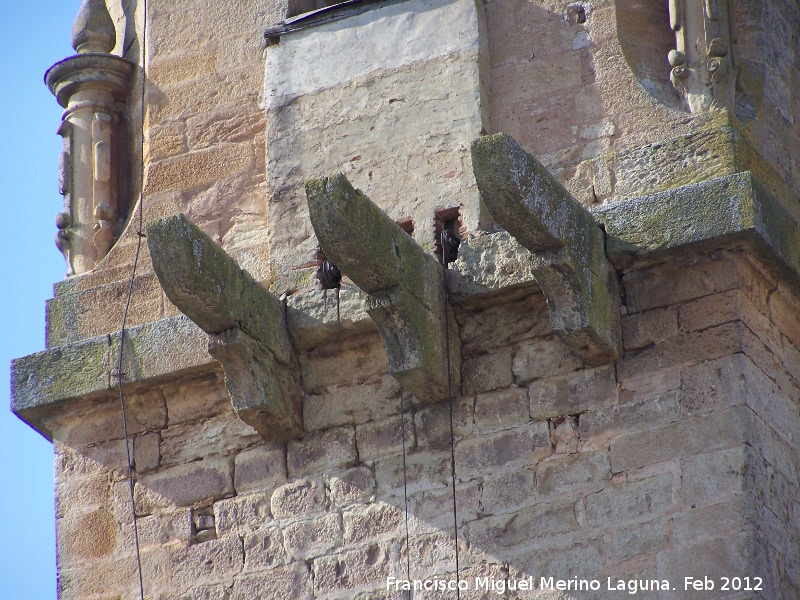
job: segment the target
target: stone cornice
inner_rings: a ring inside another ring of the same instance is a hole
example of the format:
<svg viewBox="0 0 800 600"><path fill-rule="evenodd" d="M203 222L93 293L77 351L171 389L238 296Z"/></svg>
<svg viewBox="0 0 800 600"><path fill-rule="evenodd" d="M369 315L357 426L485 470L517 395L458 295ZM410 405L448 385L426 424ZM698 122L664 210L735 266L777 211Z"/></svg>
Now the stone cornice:
<svg viewBox="0 0 800 600"><path fill-rule="evenodd" d="M96 337L36 353L11 361L11 409L15 414L48 439L52 440L53 428L51 424L67 412L73 402L80 399L95 399L99 402L117 402L115 369L120 337L118 333ZM179 316L161 320L126 330L125 341L124 380L139 390L178 376L219 370L218 364L207 352L208 336L187 317Z"/></svg>
<svg viewBox="0 0 800 600"><path fill-rule="evenodd" d="M690 250L703 252L742 243L758 252L764 261L777 267L796 284L800 279L800 234L797 221L789 211L764 189L750 172L742 172L592 210L595 218L606 229L606 254L617 269L624 270L668 260L673 254ZM67 410L74 400L95 398L117 403L113 371L119 335L114 333L56 347L12 361L12 411L47 438L52 439L51 422ZM168 318L127 330L125 347L130 346L131 367L126 367L125 380L138 389L159 385L169 378L194 373L219 372L219 364L208 353L208 335L185 316ZM538 289L530 269L530 253L504 231L469 237L461 246L460 257L446 274L453 304L475 303L482 297L524 288L532 291ZM286 298L288 329L299 350L326 343L335 337L362 333L375 327L367 313L369 296L346 283L340 292L338 310L330 291L307 290ZM487 270L487 260L494 266Z"/></svg>
<svg viewBox="0 0 800 600"><path fill-rule="evenodd" d="M606 254L617 269L627 269L637 261L641 263L661 260L666 253L692 245L717 246L724 242L739 238L746 238L755 242L796 275L800 275L800 229L797 221L788 210L761 185L751 172L745 171L593 209L593 214L606 230Z"/></svg>

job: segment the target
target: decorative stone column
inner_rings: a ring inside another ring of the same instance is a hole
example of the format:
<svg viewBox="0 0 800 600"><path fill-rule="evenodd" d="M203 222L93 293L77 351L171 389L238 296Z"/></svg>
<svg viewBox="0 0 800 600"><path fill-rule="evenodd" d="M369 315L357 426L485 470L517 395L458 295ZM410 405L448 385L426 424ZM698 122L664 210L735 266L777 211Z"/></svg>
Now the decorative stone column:
<svg viewBox="0 0 800 600"><path fill-rule="evenodd" d="M120 190L120 162L124 140L121 123L134 65L110 53L116 44L116 33L113 21L103 0L83 0L73 27L71 43L78 54L56 63L45 73L45 83L65 110L58 132L63 138L63 150L59 163L59 191L64 197L64 209L56 218L57 227L56 244L64 255L67 265L67 276L89 271L105 257L121 230L126 210Z"/></svg>
<svg viewBox="0 0 800 600"><path fill-rule="evenodd" d="M681 95L691 113L729 106L732 102L735 79L730 53L730 33L727 0L669 0L670 27L675 32L676 48L669 52L668 60L672 69L670 77L672 84Z"/></svg>

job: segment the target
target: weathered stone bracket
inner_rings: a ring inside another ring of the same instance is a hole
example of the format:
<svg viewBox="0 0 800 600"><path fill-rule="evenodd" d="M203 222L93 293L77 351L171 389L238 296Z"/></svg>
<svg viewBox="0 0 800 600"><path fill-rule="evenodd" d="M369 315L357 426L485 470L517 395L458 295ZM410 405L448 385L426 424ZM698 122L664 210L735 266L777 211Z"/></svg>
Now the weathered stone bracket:
<svg viewBox="0 0 800 600"><path fill-rule="evenodd" d="M604 253L604 237L593 216L565 190L545 168L508 136L498 134L479 138L472 144L472 157L475 176L484 202L495 221L532 253L532 272L547 298L552 327L567 344L590 364L599 364L618 357L620 347L619 299L614 272Z"/></svg>
<svg viewBox="0 0 800 600"><path fill-rule="evenodd" d="M269 440L285 441L302 435L302 389L298 378L299 368L288 331L283 303L240 268L230 256L182 214L149 222L147 229L147 239L155 272L169 299L185 314L210 336L208 348L210 354L220 362L225 373L225 381L234 408L241 419Z"/></svg>
<svg viewBox="0 0 800 600"><path fill-rule="evenodd" d="M378 327L387 354L390 373L422 402L435 402L448 396L447 365L447 314L443 294L443 267L361 192L353 188L343 174L305 183L311 222L325 254L357 285L369 295L367 312ZM457 346L458 335L455 321L450 321L451 391L457 395L460 381L460 352Z"/></svg>

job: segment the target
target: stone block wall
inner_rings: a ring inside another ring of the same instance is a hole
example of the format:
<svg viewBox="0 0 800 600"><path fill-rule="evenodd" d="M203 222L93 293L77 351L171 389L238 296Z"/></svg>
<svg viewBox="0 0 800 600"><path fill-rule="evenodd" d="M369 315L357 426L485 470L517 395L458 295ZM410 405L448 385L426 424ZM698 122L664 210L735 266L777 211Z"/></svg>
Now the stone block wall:
<svg viewBox="0 0 800 600"><path fill-rule="evenodd" d="M515 580L523 577L594 578L604 581L601 592L571 594L575 598L620 598L620 592L605 590L605 580L667 580L680 587L686 575L763 577L762 593L638 592L644 598L792 598L800 593L797 571L798 464L799 340L794 295L743 251L729 250L625 273L624 356L617 362L589 369L551 333L543 296L530 286L455 308L461 332L463 367L462 395L454 399L455 458L461 576ZM235 416L218 372L189 376L128 399L137 475L135 490L147 598L171 599L276 598L372 599L401 596L386 592L386 577L406 578L409 558L412 578L447 578L454 573L452 493L450 486L449 415L447 402L422 407L386 373L386 359L376 331L305 347L300 356L304 393L304 438L284 445L265 443ZM84 407L55 430L60 599L136 598L135 567L123 443L117 409ZM410 557L406 554L400 398L404 399ZM472 591L461 598L528 598L536 593ZM211 528L199 518L214 515Z"/></svg>
<svg viewBox="0 0 800 600"><path fill-rule="evenodd" d="M486 127L486 43L482 5L471 0L412 0L383 6L378 5L340 21L318 23L284 35L265 51L264 102L267 131L267 194L271 261L281 289L308 286L307 277L314 273L296 268L312 259L317 242L312 229L305 200L304 182L341 171L393 219L413 219L415 240L429 251L433 250L435 208L459 206L461 223L466 231L473 231L490 220L481 208L470 161L469 145Z"/></svg>
<svg viewBox="0 0 800 600"><path fill-rule="evenodd" d="M303 180L343 169L393 218L417 218L416 241L432 251L431 210L440 205L472 205L460 234L482 246L473 234L493 227L480 219L466 143L482 132L506 131L532 152L586 205L609 203L748 169L796 216L798 87L796 52L796 3L732 1L733 47L739 70L736 107L693 115L680 111L648 77L664 77L656 64L631 64L643 41L635 28L666 16L662 3L491 0L475 6L481 41L463 52L371 75L362 73L266 107L265 92L265 28L285 18L285 1L148 0L146 114L137 113L141 81L135 83L128 110L130 132L144 123L144 222L182 211L263 285L292 293L311 283L313 234L305 218ZM453 306L461 337L461 390L453 402L460 576L505 582L527 577L668 580L679 587L685 575L763 577L763 591L738 594L641 591L642 598L799 598L800 497L797 492L800 424L800 327L795 276L734 243L727 237L638 263L632 253L621 275L623 357L590 369L552 331L545 299L529 276L530 254L518 247L508 256L485 254L474 260L486 271L487 288L465 282ZM205 355L204 337L185 320L193 358L179 363L171 347L147 345L136 358L157 365L127 388L146 597L164 600L264 598L385 599L386 577L448 578L455 571L448 402L423 406L389 374L382 341L363 312L363 299L350 284L341 293L343 313L359 314L342 325L334 295L306 291L288 297L303 386L303 438L283 445L265 442L235 415L218 365ZM77 394L66 383L40 406L54 439L60 600L126 600L138 597L124 442L111 365L137 240L135 220L96 269L58 284L48 307L48 360L83 360L76 343L89 338L94 363L74 367L87 381ZM179 311L166 299L143 245L127 325L173 328ZM109 6L122 36L115 53L136 59L143 20L142 3L128 0ZM462 598L535 598L534 592L471 592ZM131 133L131 190L136 190L138 138ZM620 598L622 593L602 591L575 598ZM643 43L657 59L663 38ZM409 543L406 547L404 487L408 494ZM411 91L423 100L406 104Z"/></svg>
<svg viewBox="0 0 800 600"><path fill-rule="evenodd" d="M302 186L306 179L343 171L395 219L406 217L416 220L416 239L424 248L432 248L432 211L435 206L462 206L463 237L492 226L477 204L467 145L482 132L506 132L540 160L586 205L613 202L749 169L797 216L791 190L797 187L798 70L794 55L797 8L790 3L731 0L734 50L741 81L739 112L756 110L754 119L737 116L736 107L690 115L674 108L631 58L653 62L654 76L668 79L668 65L662 51L671 34L648 35L649 28L667 29L665 8L653 0L631 7L628 2L560 3L549 0L481 2L470 16L471 44L444 43L450 54L410 57L391 68L338 72L329 62L313 60L315 27L292 35L308 38L293 61L274 61L282 45L266 48L263 32L288 14L284 1L232 2L151 0L148 4L146 113L140 114L141 81L135 80L128 104L131 197L138 191L139 131L144 120L144 221L183 211L259 281L281 293L312 284L310 270L299 268L313 259L314 237L307 222ZM136 246L135 224L131 222L107 257L93 271L58 284L48 307L48 344L56 345L115 331ZM157 288L145 247L140 264L132 326L178 314ZM119 31L117 52L136 62L142 31L142 3L129 0L109 3ZM454 14L469 2L421 2L421 12L435 5ZM391 47L369 51L376 64L399 60ZM402 20L401 38L419 26ZM98 315L98 302L109 308Z"/></svg>
<svg viewBox="0 0 800 600"><path fill-rule="evenodd" d="M666 54L676 46L665 2L622 0L585 3L554 2L550 0L493 0L485 3L491 74L490 130L510 134L563 180L572 194L588 205L638 196L745 169L754 169L783 195L797 186L798 108L798 63L796 58L798 9L795 2L730 1L733 53L736 72L736 101L729 111L714 110L690 115L679 105L678 96L669 80L670 68Z"/></svg>
<svg viewBox="0 0 800 600"><path fill-rule="evenodd" d="M264 29L285 16L285 3L272 1L246 2L171 2L164 0L151 0L147 3L148 15L145 68L147 77L144 126L144 222L181 211L230 253L259 281L269 281L265 152L265 122L262 108ZM93 271L55 284L55 298L48 303L48 345L54 346L118 330L137 242L138 206L123 233L107 257ZM130 325L143 324L179 314L159 289L144 243L137 272ZM137 63L141 47L142 2L108 2L124 46L116 51ZM127 106L131 162L128 174L133 197L138 193L141 119L141 87L138 75Z"/></svg>

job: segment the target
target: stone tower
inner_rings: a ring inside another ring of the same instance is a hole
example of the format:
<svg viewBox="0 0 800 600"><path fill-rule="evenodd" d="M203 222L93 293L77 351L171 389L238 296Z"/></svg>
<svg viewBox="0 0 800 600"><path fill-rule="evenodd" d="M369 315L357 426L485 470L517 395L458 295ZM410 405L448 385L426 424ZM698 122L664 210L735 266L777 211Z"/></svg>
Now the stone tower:
<svg viewBox="0 0 800 600"><path fill-rule="evenodd" d="M12 362L12 410L54 444L60 600L204 599L563 598L800 598L800 5L794 0L350 0L342 3L317 0L84 0L73 29L74 55L49 68L45 80L64 109L56 242L68 266L47 307L47 350Z"/></svg>

